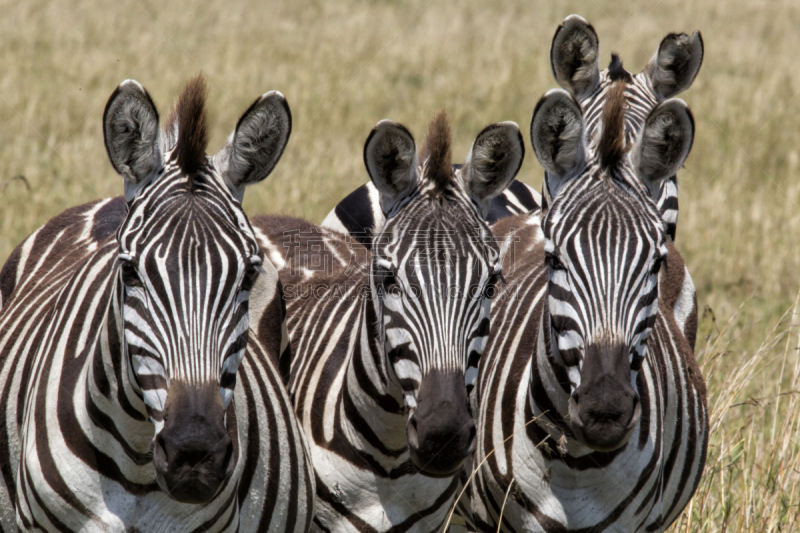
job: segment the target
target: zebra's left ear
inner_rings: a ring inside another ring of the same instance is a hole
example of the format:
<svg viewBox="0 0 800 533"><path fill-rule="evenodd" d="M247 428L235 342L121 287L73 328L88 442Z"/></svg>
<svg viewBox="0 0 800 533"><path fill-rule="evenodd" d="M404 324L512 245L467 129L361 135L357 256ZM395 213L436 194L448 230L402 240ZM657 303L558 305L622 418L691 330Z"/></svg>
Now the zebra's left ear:
<svg viewBox="0 0 800 533"><path fill-rule="evenodd" d="M550 49L551 68L556 81L579 101L592 93L599 83L599 42L596 32L590 23L580 16L574 14L567 17L557 29L552 41Z"/></svg>
<svg viewBox="0 0 800 533"><path fill-rule="evenodd" d="M139 187L159 172L163 165L163 157L160 145L159 115L151 98L147 92L138 82L129 79L121 83L110 97L104 110L103 121L104 140L109 159L114 168L124 180L126 201L131 201Z"/></svg>
<svg viewBox="0 0 800 533"><path fill-rule="evenodd" d="M292 130L292 118L288 103L280 92L272 91L263 95L252 104L239 120L234 131L230 136L227 143L214 158L215 164L239 201L243 199L244 190L246 186L262 181L270 174L282 156Z"/></svg>
<svg viewBox="0 0 800 533"><path fill-rule="evenodd" d="M688 156L692 146L695 130L694 119L687 105L681 99L671 99L664 102L651 112L645 123L643 130L631 153L631 162L637 174L648 189L654 201L658 198L661 183L679 170Z"/></svg>
<svg viewBox="0 0 800 533"><path fill-rule="evenodd" d="M587 161L584 139L584 125L582 113L578 104L570 94L560 89L551 89L538 102L534 111L530 128L531 140L535 155L546 172L544 191L552 196L548 203L556 198L562 185L577 175L586 167Z"/></svg>
<svg viewBox="0 0 800 533"><path fill-rule="evenodd" d="M475 140L467 157L463 170L460 175L464 189L478 205L484 218L488 215L491 202L493 198L504 191L513 180L520 168L524 157L524 140L517 124L513 122L503 122L488 126L481 131Z"/></svg>
<svg viewBox="0 0 800 533"><path fill-rule="evenodd" d="M657 52L645 68L644 71L649 78L653 88L660 99L670 98L687 89L693 82L701 66L704 53L704 47L701 32L695 32L690 36L684 33L667 35L662 41Z"/></svg>

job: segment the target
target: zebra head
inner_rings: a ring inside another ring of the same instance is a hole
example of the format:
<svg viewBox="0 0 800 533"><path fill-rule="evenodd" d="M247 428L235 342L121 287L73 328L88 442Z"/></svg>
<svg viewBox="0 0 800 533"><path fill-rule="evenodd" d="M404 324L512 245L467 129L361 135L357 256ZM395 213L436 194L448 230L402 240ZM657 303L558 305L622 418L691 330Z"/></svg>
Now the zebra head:
<svg viewBox="0 0 800 533"><path fill-rule="evenodd" d="M693 82L701 66L704 53L703 40L699 31L692 34L669 34L662 41L653 57L639 74L632 74L625 70L619 57L615 53L608 68L601 71L599 67L599 40L593 27L584 19L576 14L565 19L556 31L550 48L551 68L556 81L576 99L582 109L587 135L592 136L599 134L602 104L606 99L606 92L615 84L624 84L627 103L624 116L625 136L626 143L631 144L638 138L645 120L657 105L689 88ZM674 241L678 214L678 194L676 176L660 181L661 190L656 202L662 218L667 225L668 236ZM561 183L557 175L547 172L543 190L543 201L547 206Z"/></svg>
<svg viewBox="0 0 800 533"><path fill-rule="evenodd" d="M524 154L524 146L518 125L508 122L487 126L475 139L464 166L456 169L451 164L450 125L443 110L431 122L426 142L418 155L413 137L403 125L382 120L368 136L363 157L371 179L378 190L387 221L373 242L374 253L370 279L376 321L384 354L401 388L410 414L406 430L411 459L419 471L431 476L451 475L474 448L475 428L467 406L467 387L474 385L478 362L489 331L490 297L501 267L500 247L494 242L486 218L492 198L502 192L518 173Z"/></svg>
<svg viewBox="0 0 800 533"><path fill-rule="evenodd" d="M248 310L250 291L256 281L268 290L277 290L277 273L268 261L262 264L253 230L241 206L245 186L264 180L281 157L292 127L289 106L279 92L264 93L242 116L224 148L215 157L206 156L207 132L205 105L205 81L199 76L187 84L164 130L160 131L158 113L148 93L136 81L126 80L113 92L104 112L104 140L112 166L124 178L127 214L117 233L119 253L117 290L122 319L122 339L131 387L140 395L155 431L151 446L158 485L174 499L188 504L210 501L230 476L237 462L236 429L225 416L233 395L237 369L247 349L249 325Z"/></svg>
<svg viewBox="0 0 800 533"><path fill-rule="evenodd" d="M570 382L569 415L571 428L581 443L595 450L612 450L625 445L640 417L641 409L636 386L637 375L647 351L647 342L657 314L658 271L666 255L666 227L655 204L661 182L678 171L689 153L694 135L694 122L688 107L678 99L664 101L650 112L633 143L627 143L624 127L626 99L624 83L607 90L598 121L598 135L592 135L586 128L586 114L574 97L562 89L551 90L537 104L530 129L535 154L547 172L560 183L542 222L549 276L547 310L550 316L551 350L556 363L565 367Z"/></svg>

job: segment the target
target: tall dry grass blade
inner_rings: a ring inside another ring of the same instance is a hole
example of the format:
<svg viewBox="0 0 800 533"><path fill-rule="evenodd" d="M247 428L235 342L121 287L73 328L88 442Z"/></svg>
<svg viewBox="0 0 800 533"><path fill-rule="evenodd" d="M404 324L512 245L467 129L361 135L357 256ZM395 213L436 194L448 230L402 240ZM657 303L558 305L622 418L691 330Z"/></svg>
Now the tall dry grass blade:
<svg viewBox="0 0 800 533"><path fill-rule="evenodd" d="M507 502L510 492L515 482L515 477L512 477L511 481L508 487L503 501L498 519L498 525L496 533L500 533L505 506Z"/></svg>

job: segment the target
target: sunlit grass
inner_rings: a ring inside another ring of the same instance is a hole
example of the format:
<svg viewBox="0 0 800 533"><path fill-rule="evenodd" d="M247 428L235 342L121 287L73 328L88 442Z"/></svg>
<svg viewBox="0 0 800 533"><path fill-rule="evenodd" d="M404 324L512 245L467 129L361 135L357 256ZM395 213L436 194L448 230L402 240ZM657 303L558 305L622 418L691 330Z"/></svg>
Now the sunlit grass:
<svg viewBox="0 0 800 533"><path fill-rule="evenodd" d="M796 304L771 328L759 347L753 351L741 350L741 340L734 331L735 317L720 331L710 334L698 352L701 369L709 385L709 400L711 435L706 470L697 493L682 517L673 527L673 531L736 532L796 531L800 525L800 363L800 305ZM760 383L765 396L753 396L754 383Z"/></svg>

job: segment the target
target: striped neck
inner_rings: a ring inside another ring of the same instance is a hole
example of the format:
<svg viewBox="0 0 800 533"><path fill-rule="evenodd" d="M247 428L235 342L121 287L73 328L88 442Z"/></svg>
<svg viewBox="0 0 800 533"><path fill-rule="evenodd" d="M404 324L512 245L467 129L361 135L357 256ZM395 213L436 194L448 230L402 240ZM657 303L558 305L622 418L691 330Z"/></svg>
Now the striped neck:
<svg viewBox="0 0 800 533"><path fill-rule="evenodd" d="M341 396L343 403L341 407L344 411L342 418L343 426L348 431L347 442L365 457L380 456L386 462L382 467L391 470L408 461L408 451L406 431L409 410L404 403L402 389L383 350L375 303L373 297L363 299L359 330L347 367Z"/></svg>
<svg viewBox="0 0 800 533"><path fill-rule="evenodd" d="M136 474L125 472L127 479L141 479L141 483L152 483L155 491L155 474L152 464L151 444L156 429L148 416L141 389L134 378L126 352L120 304L122 298L118 272L115 267L111 272L110 291L114 296L110 298L101 329L83 381L86 389L85 402L81 405L86 409L78 418L86 417L114 438L97 438L94 443L100 451L115 459L122 469L137 470ZM76 409L82 404L75 402ZM119 453L122 445L124 454Z"/></svg>
<svg viewBox="0 0 800 533"><path fill-rule="evenodd" d="M568 375L558 350L557 342L553 342L555 338L552 322L548 306L549 295L548 286L544 286L542 311L539 317L538 331L536 348L531 358L531 371L528 392L528 399L534 415L541 418L540 426L548 432L557 443L565 435L570 438L574 437L568 422L568 403L570 395L570 384Z"/></svg>

